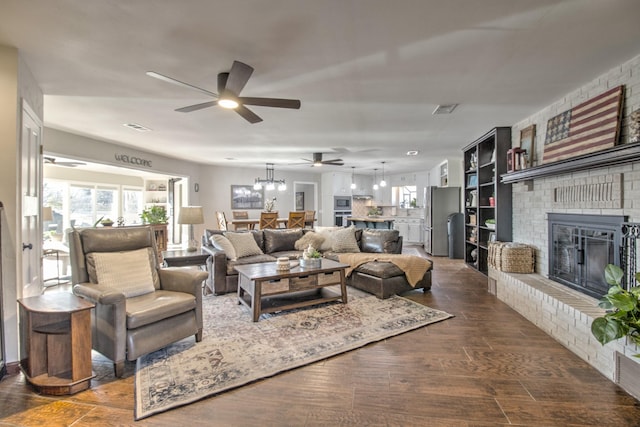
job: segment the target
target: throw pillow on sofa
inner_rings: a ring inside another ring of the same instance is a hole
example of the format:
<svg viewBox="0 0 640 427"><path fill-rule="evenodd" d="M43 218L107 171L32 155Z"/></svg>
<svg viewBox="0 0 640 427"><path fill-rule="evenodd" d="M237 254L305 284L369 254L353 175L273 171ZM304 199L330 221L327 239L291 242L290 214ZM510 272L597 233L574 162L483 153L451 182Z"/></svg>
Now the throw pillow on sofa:
<svg viewBox="0 0 640 427"><path fill-rule="evenodd" d="M228 238L223 235L219 234L213 234L210 239L212 245L217 249L224 251L227 259L231 260L235 260L237 257L236 252L233 245Z"/></svg>
<svg viewBox="0 0 640 427"><path fill-rule="evenodd" d="M256 242L254 237L252 233L246 232L234 233L236 232L226 232L224 235L232 244L236 254L236 258L240 258L253 255L260 255L264 253L262 251Z"/></svg>
<svg viewBox="0 0 640 427"><path fill-rule="evenodd" d="M309 231L304 234L300 239L296 241L294 246L296 250L303 250L307 249L309 245L318 250L320 250L322 244L325 240L325 237L315 232Z"/></svg>
<svg viewBox="0 0 640 427"><path fill-rule="evenodd" d="M302 229L266 229L263 231L264 239L264 244L265 252L268 254L281 251L291 251L295 250L295 242L303 236L303 232Z"/></svg>
<svg viewBox="0 0 640 427"><path fill-rule="evenodd" d="M342 227L331 226L329 227L318 226L314 228L315 232L324 237L324 241L323 241L318 249L322 252L328 251L332 250L332 235L334 231L342 229Z"/></svg>
<svg viewBox="0 0 640 427"><path fill-rule="evenodd" d="M362 252L373 253L394 253L398 244L399 234L399 230L379 230L365 229L362 230L361 243Z"/></svg>
<svg viewBox="0 0 640 427"><path fill-rule="evenodd" d="M331 250L334 252L343 253L356 252L354 253L360 252L356 237L356 230L354 226L349 227L333 231L331 234L332 240L332 245Z"/></svg>

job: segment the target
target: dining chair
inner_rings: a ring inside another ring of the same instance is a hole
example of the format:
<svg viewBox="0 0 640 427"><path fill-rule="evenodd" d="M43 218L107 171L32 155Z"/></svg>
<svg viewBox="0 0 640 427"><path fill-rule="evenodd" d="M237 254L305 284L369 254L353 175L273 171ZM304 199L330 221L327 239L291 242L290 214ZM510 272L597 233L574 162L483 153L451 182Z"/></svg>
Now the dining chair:
<svg viewBox="0 0 640 427"><path fill-rule="evenodd" d="M232 211L233 219L249 219L248 211ZM233 224L234 226L234 230L249 230L250 226L247 224Z"/></svg>
<svg viewBox="0 0 640 427"><path fill-rule="evenodd" d="M271 229L278 228L277 220L278 216L278 212L261 212L260 218L259 229Z"/></svg>
<svg viewBox="0 0 640 427"><path fill-rule="evenodd" d="M287 228L291 229L294 228L304 228L306 215L304 211L290 211L289 214L287 224Z"/></svg>
<svg viewBox="0 0 640 427"><path fill-rule="evenodd" d="M216 217L218 224L218 226L219 230L223 231L227 231L228 230L227 221L224 212L218 211L216 211Z"/></svg>
<svg viewBox="0 0 640 427"><path fill-rule="evenodd" d="M305 212L305 217L304 224L305 228L309 228L313 229L315 224L315 210L308 210L306 211Z"/></svg>

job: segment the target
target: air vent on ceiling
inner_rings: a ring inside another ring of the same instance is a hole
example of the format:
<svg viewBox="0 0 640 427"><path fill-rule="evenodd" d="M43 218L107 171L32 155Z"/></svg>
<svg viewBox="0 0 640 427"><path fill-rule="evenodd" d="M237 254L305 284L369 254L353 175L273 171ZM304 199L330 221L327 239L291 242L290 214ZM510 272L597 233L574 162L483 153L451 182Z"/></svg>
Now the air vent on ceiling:
<svg viewBox="0 0 640 427"><path fill-rule="evenodd" d="M127 123L122 125L124 126L140 132L146 132L151 131L151 129L135 123Z"/></svg>
<svg viewBox="0 0 640 427"><path fill-rule="evenodd" d="M433 115L442 114L449 114L453 112L454 110L458 105L459 104L446 104L444 105L438 105L434 111L432 113Z"/></svg>

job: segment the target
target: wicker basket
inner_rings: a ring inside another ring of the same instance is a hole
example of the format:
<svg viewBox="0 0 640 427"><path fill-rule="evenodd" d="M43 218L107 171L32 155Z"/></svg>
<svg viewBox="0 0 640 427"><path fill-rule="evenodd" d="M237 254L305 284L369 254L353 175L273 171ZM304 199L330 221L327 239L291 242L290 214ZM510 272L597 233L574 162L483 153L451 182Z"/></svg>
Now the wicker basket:
<svg viewBox="0 0 640 427"><path fill-rule="evenodd" d="M534 273L535 269L535 249L531 246L526 244L509 242L490 242L488 252L488 263L490 267L504 272L519 273Z"/></svg>

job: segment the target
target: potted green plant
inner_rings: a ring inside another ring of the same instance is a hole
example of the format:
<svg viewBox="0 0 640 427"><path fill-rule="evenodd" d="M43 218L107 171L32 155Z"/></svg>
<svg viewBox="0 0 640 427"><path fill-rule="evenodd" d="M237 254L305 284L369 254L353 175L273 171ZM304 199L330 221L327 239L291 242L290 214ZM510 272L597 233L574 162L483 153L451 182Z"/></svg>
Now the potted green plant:
<svg viewBox="0 0 640 427"><path fill-rule="evenodd" d="M113 226L114 223L115 222L108 218L107 218L100 220L100 224L104 227L109 227Z"/></svg>
<svg viewBox="0 0 640 427"><path fill-rule="evenodd" d="M610 286L608 292L600 301L598 306L608 311L605 315L594 320L591 327L591 331L595 338L603 345L611 341L627 336L636 344L640 346L640 287L637 286L627 290L621 286L624 273L621 268L612 264L608 264L605 269L605 280ZM636 273L635 276L636 281L640 281L640 273ZM635 357L640 357L640 355L635 355Z"/></svg>
<svg viewBox="0 0 640 427"><path fill-rule="evenodd" d="M166 209L162 206L155 205L145 209L140 216L144 224L167 224L168 220Z"/></svg>
<svg viewBox="0 0 640 427"><path fill-rule="evenodd" d="M307 249L303 252L303 256L300 260L300 267L304 268L305 267L311 267L318 268L321 266L321 262L322 254L310 244Z"/></svg>

